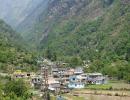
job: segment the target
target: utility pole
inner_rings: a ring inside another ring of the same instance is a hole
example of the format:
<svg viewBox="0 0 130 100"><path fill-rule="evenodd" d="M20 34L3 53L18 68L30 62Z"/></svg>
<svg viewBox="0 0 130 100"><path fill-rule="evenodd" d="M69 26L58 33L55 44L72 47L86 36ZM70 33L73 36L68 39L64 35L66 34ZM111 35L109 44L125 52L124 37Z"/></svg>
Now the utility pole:
<svg viewBox="0 0 130 100"><path fill-rule="evenodd" d="M60 63L57 64L59 72L59 74L58 72L59 76L60 88L59 92L58 90L59 94L58 92L59 96L58 95L56 100L66 100L60 95L62 95L63 83L62 77L63 78L62 76L63 74L60 68L62 68Z"/></svg>
<svg viewBox="0 0 130 100"><path fill-rule="evenodd" d="M43 92L43 100L50 100L48 88L48 70L47 65L46 67L45 65L41 67L41 74L42 78L41 87L41 92Z"/></svg>

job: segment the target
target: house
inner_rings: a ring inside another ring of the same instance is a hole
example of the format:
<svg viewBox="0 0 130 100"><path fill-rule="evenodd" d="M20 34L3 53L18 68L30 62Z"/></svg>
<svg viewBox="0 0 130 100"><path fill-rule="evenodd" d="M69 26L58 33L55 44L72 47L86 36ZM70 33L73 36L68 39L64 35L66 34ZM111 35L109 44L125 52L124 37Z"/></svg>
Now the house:
<svg viewBox="0 0 130 100"><path fill-rule="evenodd" d="M107 82L106 77L97 77L94 82L94 83L98 85L99 83L99 85L102 84L107 84Z"/></svg>
<svg viewBox="0 0 130 100"><path fill-rule="evenodd" d="M60 71L59 73L59 77L58 81L63 81L61 82L65 85L69 83L69 77L73 75L74 75L74 69L67 69L64 71Z"/></svg>
<svg viewBox="0 0 130 100"><path fill-rule="evenodd" d="M52 75L57 81L61 81L61 77L63 82L64 83L66 84L69 83L69 77L73 75L74 75L74 69L66 68L57 67L53 67L52 70Z"/></svg>
<svg viewBox="0 0 130 100"><path fill-rule="evenodd" d="M103 73L87 73L90 78L95 78L104 76L101 74Z"/></svg>
<svg viewBox="0 0 130 100"><path fill-rule="evenodd" d="M74 89L79 88L84 88L85 86L85 85L82 81L82 77L80 76L74 75L69 77L69 82L68 87L71 88L76 88Z"/></svg>
<svg viewBox="0 0 130 100"><path fill-rule="evenodd" d="M64 84L59 81L56 81L53 77L49 77L48 82L49 87L47 88L51 91L57 93L61 92L64 93L68 93L70 91Z"/></svg>
<svg viewBox="0 0 130 100"><path fill-rule="evenodd" d="M49 84L49 85L48 89L53 92L57 92L60 91L60 83L58 82L53 83Z"/></svg>
<svg viewBox="0 0 130 100"><path fill-rule="evenodd" d="M105 77L100 73L88 73L88 77L86 79L87 83L90 84L98 84L96 85L101 84L106 84L107 82L107 77Z"/></svg>
<svg viewBox="0 0 130 100"><path fill-rule="evenodd" d="M83 68L81 67L77 67L74 72L75 75L80 75L84 73L83 70Z"/></svg>
<svg viewBox="0 0 130 100"><path fill-rule="evenodd" d="M49 85L48 89L52 91L56 91L60 89L60 82L55 80L53 77L49 77L48 80L48 85Z"/></svg>
<svg viewBox="0 0 130 100"><path fill-rule="evenodd" d="M31 83L32 87L34 87L38 89L40 88L42 80L42 77L38 75L33 77L32 78Z"/></svg>
<svg viewBox="0 0 130 100"><path fill-rule="evenodd" d="M52 68L52 74L54 78L58 78L59 77L59 73L57 72L59 72L58 68Z"/></svg>
<svg viewBox="0 0 130 100"><path fill-rule="evenodd" d="M65 85L69 83L69 77L74 75L74 69L67 69L67 70L62 73L61 72L62 81L64 84Z"/></svg>
<svg viewBox="0 0 130 100"><path fill-rule="evenodd" d="M20 70L16 70L15 72L14 70L13 77L14 78L25 78L27 73L23 72Z"/></svg>
<svg viewBox="0 0 130 100"><path fill-rule="evenodd" d="M81 73L82 83L83 81L86 85L87 84L88 74L84 73L82 75Z"/></svg>
<svg viewBox="0 0 130 100"><path fill-rule="evenodd" d="M33 72L24 72L20 70L15 70L13 74L12 73L12 78L31 78L35 76L35 73Z"/></svg>

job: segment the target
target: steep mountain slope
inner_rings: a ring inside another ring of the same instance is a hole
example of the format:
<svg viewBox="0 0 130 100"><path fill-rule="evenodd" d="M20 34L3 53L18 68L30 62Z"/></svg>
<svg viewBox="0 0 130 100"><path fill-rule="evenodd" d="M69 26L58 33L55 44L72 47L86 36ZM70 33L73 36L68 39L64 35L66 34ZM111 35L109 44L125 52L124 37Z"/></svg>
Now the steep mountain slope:
<svg viewBox="0 0 130 100"><path fill-rule="evenodd" d="M70 63L70 65L75 66L81 65L83 60L87 61L90 67L85 70L88 71L100 71L111 76L119 77L117 79L129 79L130 65L130 28L130 0L53 0L48 3L47 9L40 15L40 20L37 20L36 23L33 23L33 26L30 31L29 36L32 32L37 34L31 36L38 44L40 41L39 49L44 52L45 56L53 60L56 60L56 58L59 60L65 61Z"/></svg>
<svg viewBox="0 0 130 100"><path fill-rule="evenodd" d="M18 45L19 43L16 42L20 41L21 42L22 41L22 37L16 33L13 29L2 20L0 20L0 31L1 43L4 43L5 42L13 45L14 43Z"/></svg>
<svg viewBox="0 0 130 100"><path fill-rule="evenodd" d="M26 49L22 48L23 42L21 36L20 36L8 25L4 22L5 21L0 20L0 71L5 71L10 72L15 68L18 66L22 67L22 68L27 70L33 68L33 67L26 68L28 67L26 66L30 66L33 65L34 61L33 63L33 59L32 57L33 55L25 50Z"/></svg>
<svg viewBox="0 0 130 100"><path fill-rule="evenodd" d="M86 71L91 72L89 71L101 72L108 75L116 77L119 79L126 79L130 81L129 72L130 74L130 16L130 0L50 0L46 0L46 7L44 2L38 5L33 11L35 13L30 13L18 26L16 29L19 29L16 31L20 31L30 44L34 44L44 55L46 57L53 60L64 61L69 63L73 67L81 65L85 61L90 66L86 68Z"/></svg>
<svg viewBox="0 0 130 100"><path fill-rule="evenodd" d="M34 8L34 9L30 11L29 8L25 8L28 9L29 12L27 17L19 24L21 25L18 25L19 29L19 30L23 31L23 27L25 31L26 30L30 30L28 28L32 27L34 23L35 23L40 20L40 16L44 11L46 8L48 4L49 0L43 1L45 0L40 0L42 1L37 4L33 3L31 4L30 2L30 9ZM31 7L34 6L35 5L35 7Z"/></svg>
<svg viewBox="0 0 130 100"><path fill-rule="evenodd" d="M95 18L102 15L103 11L103 6L106 7L106 6L111 4L113 0L98 0L100 1L94 0L52 0L48 1L48 0L46 2L46 9L44 5L45 2L40 4L34 11L36 12L29 15L27 19L26 19L19 25L17 30L25 34L22 36L29 37L29 41L35 41L37 43L39 42L39 38L41 40L48 35L48 33L55 24L62 20L66 19L72 19L73 17L78 18L74 20L81 20L81 15L84 18L94 19ZM105 2L105 4L102 3ZM43 8L44 6L44 10ZM26 34L27 32L27 36ZM76 16L78 17L75 17Z"/></svg>
<svg viewBox="0 0 130 100"><path fill-rule="evenodd" d="M45 0L0 0L0 18L4 20L13 27L15 27L25 19L29 14L33 12L33 11L37 6L38 5L43 1Z"/></svg>
<svg viewBox="0 0 130 100"><path fill-rule="evenodd" d="M123 47L123 45L129 43L128 38L129 36L127 31L128 31L129 28L127 28L129 23L129 5L130 1L128 0L51 0L46 7L46 9L41 10L43 5L39 5L39 9L36 8L35 13L30 15L28 19L22 22L22 23L19 27L22 25L21 31L21 33L23 29L23 32L28 33L28 34L24 36L28 36L32 43L40 44L38 48L43 49L48 48L50 49L57 54L59 58L63 59L65 57L79 56L83 59L92 60L96 57L97 57L97 52L95 51L98 51L101 57L105 56L109 55L107 59L112 59L110 54L120 57L125 56L127 48ZM31 20L29 19L33 19L30 17L34 17L35 21L31 21L34 22L29 24L30 28L28 28L28 24ZM40 9L40 13L36 16L35 16L39 11ZM90 51L94 55L89 55L91 54ZM115 40L120 40L116 42ZM127 33L125 34L126 31Z"/></svg>
<svg viewBox="0 0 130 100"><path fill-rule="evenodd" d="M48 46L52 51L56 51L58 55L69 56L79 56L83 58L84 59L93 60L93 58L97 55L94 55L95 51L99 51L101 55L99 56L104 56L102 55L103 53L105 57L108 56L111 60L111 55L108 54L111 53L121 57L121 56L125 55L126 51L124 50L128 49L123 46L130 42L128 37L129 37L128 31L129 31L129 3L123 4L125 3L121 2L125 0L117 1L113 2L113 4L106 9L105 10L103 5L102 7L102 2L98 2L98 1L93 2L90 0L90 4L92 3L92 9L90 6L89 9L92 12L89 14L85 14L86 8L84 12L82 9L80 14L79 10L77 15L75 16L70 16L69 12L65 14L63 10L67 11L64 9L57 9L57 12L54 12L54 10L51 12L53 16L52 19L53 20L49 19L50 22L46 22L46 27L48 24L48 33L47 38L43 38L41 42L42 47L46 47ZM53 8L51 9L61 8L63 7L55 6L50 8ZM54 27L53 25L50 29L49 23L51 26L54 19ZM56 21L57 16L61 16L62 17L58 17ZM92 51L93 55L88 55L91 54Z"/></svg>
<svg viewBox="0 0 130 100"><path fill-rule="evenodd" d="M48 5L49 0L41 0L41 2L36 6L35 4L36 7L31 11L33 12L30 12L26 18L16 27L16 30L21 33L23 34L21 34L27 41L28 39L28 43L29 42L35 41L39 38L37 34L38 32L39 34L39 29L41 29L41 27L40 26L36 26L37 28L34 29L35 25L35 24L41 22L39 21L43 20L43 18L45 14L46 11L45 11ZM34 43L36 42L32 42Z"/></svg>

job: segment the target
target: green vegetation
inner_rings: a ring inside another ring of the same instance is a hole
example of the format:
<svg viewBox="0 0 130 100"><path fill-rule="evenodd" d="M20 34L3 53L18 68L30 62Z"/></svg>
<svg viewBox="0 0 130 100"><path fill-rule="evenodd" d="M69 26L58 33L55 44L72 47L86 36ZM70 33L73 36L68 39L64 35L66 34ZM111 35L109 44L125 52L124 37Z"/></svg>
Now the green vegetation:
<svg viewBox="0 0 130 100"><path fill-rule="evenodd" d="M55 96L51 96L51 100L56 100L56 97Z"/></svg>
<svg viewBox="0 0 130 100"><path fill-rule="evenodd" d="M49 27L48 38L42 41L41 40L41 46L40 50L43 50L44 55L45 55L49 52L50 56L47 58L53 59L54 58L53 54L58 58L53 60L58 60L66 62L70 64L70 66L75 67L83 64L83 61L90 62L88 63L89 67L85 68L86 73L87 72L101 72L106 75L109 75L110 77L114 77L120 80L121 79L128 80L126 81L130 82L130 69L130 49L130 30L129 32L130 27L129 22L130 18L129 7L130 9L130 4L125 2L124 0L103 0L102 4L104 5L102 9L100 2L99 1L95 1L89 10L93 11L96 10L92 7L95 7L96 2L98 2L98 8L100 8L101 13L103 9L103 14L94 18L90 19L88 18L93 16L91 16L91 14L84 15L84 10L80 11L78 16L70 16L69 18L61 19L60 17L58 21L52 22L54 25L53 27ZM55 17L53 18L55 18L59 17L55 15ZM87 9L87 7L83 9ZM42 44L43 42L44 44L43 46Z"/></svg>
<svg viewBox="0 0 130 100"><path fill-rule="evenodd" d="M24 46L27 46L21 41L23 41L21 37L13 30L12 29L9 25L5 24L1 19L0 22L0 70L5 72L12 73L13 70L18 67L22 69L23 70L30 71L32 71L36 70L35 64L37 63L34 60L35 56L36 55L31 52L27 51Z"/></svg>
<svg viewBox="0 0 130 100"><path fill-rule="evenodd" d="M66 95L62 95L68 100L70 99L71 100L85 100L85 98L83 97L70 95L71 94L64 94Z"/></svg>
<svg viewBox="0 0 130 100"><path fill-rule="evenodd" d="M87 84L86 89L99 90L111 90L112 89L112 85L106 84L102 84L104 85L88 85Z"/></svg>
<svg viewBox="0 0 130 100"><path fill-rule="evenodd" d="M69 63L69 67L73 67L82 66L84 61L88 64L89 67L84 68L85 72L100 72L111 77L115 77L119 80L127 80L127 82L130 82L130 33L130 27L129 23L130 19L130 10L129 12L130 5L129 0L81 0L80 2L76 0L53 0L52 2L48 3L47 8L38 17L36 21L32 24L30 28L26 27L27 24L23 22L23 31L28 33L24 36L30 39L26 41L30 41L33 46L36 44L37 49L38 47L38 52L45 57L53 61L61 61ZM3 56L1 60L6 61L2 59L8 58ZM39 9L34 10L38 13ZM32 41L35 41L36 43L33 44ZM30 61L34 57L30 57ZM40 10L42 12L42 6ZM30 15L31 18L34 15ZM23 57L26 58L26 56Z"/></svg>
<svg viewBox="0 0 130 100"><path fill-rule="evenodd" d="M30 41L32 48L35 44L35 49L38 48L38 52L45 57L53 61L62 61L69 64L66 66L76 67L81 66L86 63L88 66L83 68L85 72L100 72L110 77L115 78L118 80L124 80L130 84L130 22L130 5L129 0L80 0L80 2L77 0L53 0L47 4L49 4L46 10L44 11L45 13L40 12L37 20L29 28L28 26L26 30L30 31L30 34L24 33L26 38ZM35 71L39 68L36 67L36 55L32 50L28 51L28 46L23 42L23 38L19 35L8 25L4 21L0 20L0 72L5 72L10 74L14 72L15 69L20 69L24 71ZM11 80L11 78L7 77L6 78L0 77L0 100L26 100L32 97L31 96L26 85L22 80ZM111 83L107 85L90 85L86 87L87 89L102 90L106 90L117 89L115 83ZM65 95L66 98L70 98L73 100L84 100L84 98L79 96ZM127 89L124 87L120 88L120 90L129 90L126 84ZM50 98L55 99L55 96ZM34 11L39 11L38 9ZM31 41L37 42L35 43Z"/></svg>
<svg viewBox="0 0 130 100"><path fill-rule="evenodd" d="M13 81L7 80L9 81L5 83L7 84L2 84L3 82L0 84L0 100L26 100L30 98L31 98L31 93L28 92L28 89L26 84L21 80L16 80L18 81L14 80Z"/></svg>
<svg viewBox="0 0 130 100"><path fill-rule="evenodd" d="M120 81L116 80L117 81L111 81L110 80L109 85L111 85L113 90L128 90L129 92L130 88L130 84L129 84L124 81Z"/></svg>

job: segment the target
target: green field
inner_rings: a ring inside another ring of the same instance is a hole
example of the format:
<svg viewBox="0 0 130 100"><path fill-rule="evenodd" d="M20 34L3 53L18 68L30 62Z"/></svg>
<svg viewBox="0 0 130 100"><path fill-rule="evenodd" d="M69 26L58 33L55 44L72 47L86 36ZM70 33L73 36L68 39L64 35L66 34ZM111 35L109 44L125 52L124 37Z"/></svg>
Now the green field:
<svg viewBox="0 0 130 100"><path fill-rule="evenodd" d="M119 90L130 90L130 84L129 84L124 81L111 81L110 80L109 85L113 86L111 87L116 90L116 89Z"/></svg>
<svg viewBox="0 0 130 100"><path fill-rule="evenodd" d="M104 84L102 85L88 85L85 87L86 89L99 90L108 90L112 89L112 85L108 84Z"/></svg>
<svg viewBox="0 0 130 100"><path fill-rule="evenodd" d="M85 89L96 90L128 90L129 92L130 88L130 84L129 84L124 81L119 81L115 80L117 81L109 81L109 83L108 84L96 85L87 85L86 84Z"/></svg>

